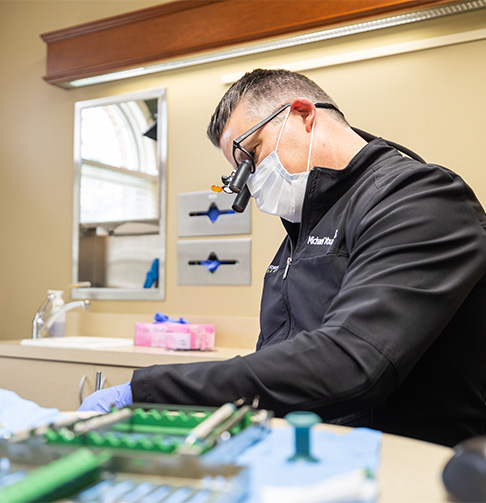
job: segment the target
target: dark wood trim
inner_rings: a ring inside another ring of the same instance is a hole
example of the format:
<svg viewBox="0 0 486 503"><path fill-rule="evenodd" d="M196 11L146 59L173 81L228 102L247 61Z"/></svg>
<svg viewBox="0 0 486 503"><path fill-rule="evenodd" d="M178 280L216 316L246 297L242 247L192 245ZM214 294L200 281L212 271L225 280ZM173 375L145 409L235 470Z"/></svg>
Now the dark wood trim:
<svg viewBox="0 0 486 503"><path fill-rule="evenodd" d="M112 28L150 19L164 16L193 8L200 8L212 3L216 3L223 0L175 0L175 1L111 17L62 29L40 35L45 42L50 43L54 41L77 36L98 31L108 30Z"/></svg>
<svg viewBox="0 0 486 503"><path fill-rule="evenodd" d="M141 10L40 35L47 45L47 72L44 78L48 83L59 84L76 79L112 72L136 66L185 57L206 51L219 50L240 44L259 41L273 37L324 28L343 23L355 22L372 16L389 15L405 10L415 10L452 2L448 0L180 0Z"/></svg>

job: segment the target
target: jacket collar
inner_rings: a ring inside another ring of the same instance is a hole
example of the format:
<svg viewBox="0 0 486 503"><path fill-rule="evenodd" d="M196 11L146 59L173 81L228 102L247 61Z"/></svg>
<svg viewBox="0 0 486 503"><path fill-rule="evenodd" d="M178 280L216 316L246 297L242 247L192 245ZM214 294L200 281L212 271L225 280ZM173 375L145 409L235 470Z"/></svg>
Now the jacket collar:
<svg viewBox="0 0 486 503"><path fill-rule="evenodd" d="M340 170L316 166L310 171L303 207L302 224L295 224L289 222L282 219L283 224L293 242L296 243L300 225L305 226L310 231L329 210L349 189L355 185L358 181L378 159L395 155L401 155L380 138L375 138L366 145L355 155L344 169Z"/></svg>

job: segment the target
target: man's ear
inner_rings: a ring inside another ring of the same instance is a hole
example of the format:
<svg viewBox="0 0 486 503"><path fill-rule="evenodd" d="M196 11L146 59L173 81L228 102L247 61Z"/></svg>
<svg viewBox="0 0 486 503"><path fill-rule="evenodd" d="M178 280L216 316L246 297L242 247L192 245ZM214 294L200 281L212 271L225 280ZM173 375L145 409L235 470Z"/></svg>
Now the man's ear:
<svg viewBox="0 0 486 503"><path fill-rule="evenodd" d="M301 115L302 119L305 123L305 127L307 132L311 132L313 123L314 123L316 116L316 108L313 102L304 98L296 99L292 101L290 109L290 113L295 112Z"/></svg>

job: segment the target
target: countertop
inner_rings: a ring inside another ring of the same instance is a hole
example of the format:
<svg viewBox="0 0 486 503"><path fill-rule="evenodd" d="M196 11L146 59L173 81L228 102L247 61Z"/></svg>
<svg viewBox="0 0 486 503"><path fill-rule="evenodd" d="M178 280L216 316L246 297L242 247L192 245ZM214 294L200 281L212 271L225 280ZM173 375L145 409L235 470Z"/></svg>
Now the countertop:
<svg viewBox="0 0 486 503"><path fill-rule="evenodd" d="M160 348L137 346L103 347L95 349L84 349L62 348L40 347L21 345L20 340L6 340L0 342L0 357L21 358L79 363L90 363L94 364L133 367L143 367L160 363L182 363L199 361L224 360L238 355L242 356L254 352L248 348L225 348L217 347L212 351L170 351Z"/></svg>

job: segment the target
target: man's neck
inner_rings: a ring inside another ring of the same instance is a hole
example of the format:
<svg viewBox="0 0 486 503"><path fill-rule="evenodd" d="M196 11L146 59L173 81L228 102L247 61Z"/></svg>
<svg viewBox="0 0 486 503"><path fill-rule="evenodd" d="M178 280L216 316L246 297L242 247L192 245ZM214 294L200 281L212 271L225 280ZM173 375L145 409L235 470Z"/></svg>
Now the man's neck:
<svg viewBox="0 0 486 503"><path fill-rule="evenodd" d="M350 128L335 124L331 124L331 127L325 127L320 130L320 133L314 141L316 141L315 158L312 164L338 170L344 169L360 150L368 143Z"/></svg>

